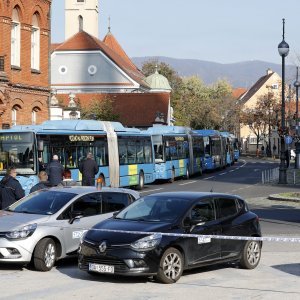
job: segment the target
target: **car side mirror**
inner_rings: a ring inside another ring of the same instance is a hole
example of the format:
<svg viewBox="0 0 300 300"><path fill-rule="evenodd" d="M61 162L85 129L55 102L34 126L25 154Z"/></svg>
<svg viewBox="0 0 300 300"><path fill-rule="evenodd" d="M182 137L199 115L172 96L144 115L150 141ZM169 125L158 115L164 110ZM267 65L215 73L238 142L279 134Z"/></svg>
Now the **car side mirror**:
<svg viewBox="0 0 300 300"><path fill-rule="evenodd" d="M113 213L112 217L115 218L116 216L119 212L120 211L117 211L113 212Z"/></svg>
<svg viewBox="0 0 300 300"><path fill-rule="evenodd" d="M196 225L200 223L203 223L207 222L207 218L203 217L199 217L191 219L190 220L190 224L195 226Z"/></svg>
<svg viewBox="0 0 300 300"><path fill-rule="evenodd" d="M83 212L81 211L73 211L69 213L71 214L70 215L69 224L73 224L74 221L81 218L82 216L83 218Z"/></svg>

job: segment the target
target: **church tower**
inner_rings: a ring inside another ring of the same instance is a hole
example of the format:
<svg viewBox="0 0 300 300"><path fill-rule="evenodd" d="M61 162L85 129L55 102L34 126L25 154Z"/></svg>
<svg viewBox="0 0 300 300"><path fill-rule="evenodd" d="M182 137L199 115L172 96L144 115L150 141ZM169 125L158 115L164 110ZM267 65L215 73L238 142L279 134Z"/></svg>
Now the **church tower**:
<svg viewBox="0 0 300 300"><path fill-rule="evenodd" d="M65 40L69 38L77 33L82 30L99 39L98 26L99 28L98 21L98 17L99 13L98 8L98 0L65 0Z"/></svg>

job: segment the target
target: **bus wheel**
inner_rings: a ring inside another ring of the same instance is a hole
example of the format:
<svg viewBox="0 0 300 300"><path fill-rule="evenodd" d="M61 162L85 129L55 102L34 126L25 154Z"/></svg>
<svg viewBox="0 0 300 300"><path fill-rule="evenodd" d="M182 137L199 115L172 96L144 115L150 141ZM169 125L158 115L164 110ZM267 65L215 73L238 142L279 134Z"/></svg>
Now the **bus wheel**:
<svg viewBox="0 0 300 300"><path fill-rule="evenodd" d="M174 167L171 172L171 178L169 180L170 183L173 183L175 180L175 172Z"/></svg>
<svg viewBox="0 0 300 300"><path fill-rule="evenodd" d="M145 173L141 172L139 174L139 179L138 184L136 188L138 189L136 190L142 190L144 187L144 174Z"/></svg>
<svg viewBox="0 0 300 300"><path fill-rule="evenodd" d="M187 165L186 170L185 180L186 178L188 180L190 177L189 168Z"/></svg>

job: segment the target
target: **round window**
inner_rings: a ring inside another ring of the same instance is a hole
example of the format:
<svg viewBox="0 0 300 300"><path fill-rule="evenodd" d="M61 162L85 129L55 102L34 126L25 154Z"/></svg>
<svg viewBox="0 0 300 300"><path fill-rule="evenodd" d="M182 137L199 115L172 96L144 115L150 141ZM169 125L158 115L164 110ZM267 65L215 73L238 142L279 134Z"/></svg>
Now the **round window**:
<svg viewBox="0 0 300 300"><path fill-rule="evenodd" d="M67 73L67 67L65 66L60 66L59 69L59 73L63 75Z"/></svg>
<svg viewBox="0 0 300 300"><path fill-rule="evenodd" d="M97 67L94 65L90 65L88 68L88 72L91 76L92 75L96 74L97 70Z"/></svg>

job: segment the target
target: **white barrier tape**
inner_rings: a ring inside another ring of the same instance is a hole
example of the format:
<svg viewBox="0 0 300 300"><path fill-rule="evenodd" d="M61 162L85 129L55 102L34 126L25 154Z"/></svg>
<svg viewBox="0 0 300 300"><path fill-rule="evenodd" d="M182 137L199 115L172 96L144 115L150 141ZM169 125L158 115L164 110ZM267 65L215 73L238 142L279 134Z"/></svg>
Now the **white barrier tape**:
<svg viewBox="0 0 300 300"><path fill-rule="evenodd" d="M105 229L98 229L93 228L89 229L92 230L104 232L121 233L131 234L152 235L157 235L175 237L180 237L201 238L206 239L204 238L209 238L227 240L244 240L249 241L247 240L258 241L279 242L285 242L300 243L300 237L256 237L238 236L234 236L214 235L210 235L190 234L168 233L152 232L130 231L119 230Z"/></svg>
<svg viewBox="0 0 300 300"><path fill-rule="evenodd" d="M278 237L274 236L264 237L257 237L239 236L217 235L212 235L192 234L170 233L152 232L134 231L118 230L108 229L86 228L73 226L71 227L67 226L53 225L42 224L38 224L39 228L41 226L48 227L73 230L73 232L78 231L82 232L81 236L85 231L91 230L103 232L120 233L128 234L143 235L157 235L175 237L195 238L200 239L210 238L214 239L229 240L243 240L247 241L250 240L255 241L278 242L300 243L300 237ZM3 233L4 236L6 232L0 232L0 238Z"/></svg>
<svg viewBox="0 0 300 300"><path fill-rule="evenodd" d="M89 230L104 232L119 233L129 234L142 235L157 235L175 237L179 237L203 239L208 238L218 239L225 240L243 240L247 241L250 240L255 241L278 242L300 243L300 237L275 237L277 236L271 237L272 236L266 237L258 237L238 236L216 235L210 235L192 234L170 233L153 232L133 231L106 229L89 228L75 227L75 226L71 228L62 226L50 226L42 224L38 224L38 226L55 227L61 228L61 229L65 228L72 229L73 231L77 230L83 233Z"/></svg>

